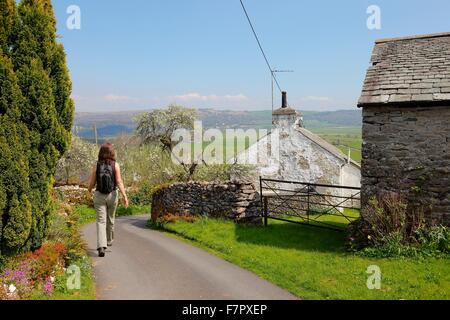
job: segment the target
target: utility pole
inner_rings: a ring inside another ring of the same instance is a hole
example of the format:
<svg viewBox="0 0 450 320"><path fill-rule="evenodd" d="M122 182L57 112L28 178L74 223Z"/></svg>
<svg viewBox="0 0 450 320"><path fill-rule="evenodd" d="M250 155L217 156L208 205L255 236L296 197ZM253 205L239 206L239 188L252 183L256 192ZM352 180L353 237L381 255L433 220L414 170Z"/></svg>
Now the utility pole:
<svg viewBox="0 0 450 320"><path fill-rule="evenodd" d="M274 82L275 74L278 73L291 73L295 71L291 70L281 70L273 69L275 70L271 70L271 80L272 98L272 114L274 110Z"/></svg>
<svg viewBox="0 0 450 320"><path fill-rule="evenodd" d="M98 137L96 124L94 124L93 127L95 142L96 145L98 145Z"/></svg>

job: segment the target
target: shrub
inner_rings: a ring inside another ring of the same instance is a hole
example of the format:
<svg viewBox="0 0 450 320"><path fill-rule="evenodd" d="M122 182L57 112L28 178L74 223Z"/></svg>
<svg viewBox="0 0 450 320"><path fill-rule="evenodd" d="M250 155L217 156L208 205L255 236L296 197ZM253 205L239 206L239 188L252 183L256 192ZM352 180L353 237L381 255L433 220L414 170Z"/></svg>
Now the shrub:
<svg viewBox="0 0 450 320"><path fill-rule="evenodd" d="M58 184L68 184L87 185L92 168L97 159L98 152L98 148L95 144L89 143L77 137L73 137L72 140L71 147L58 162L56 170L55 179Z"/></svg>
<svg viewBox="0 0 450 320"><path fill-rule="evenodd" d="M152 195L154 191L155 188L149 183L142 183L140 186L129 191L128 196L130 203L136 205L150 205L151 203Z"/></svg>
<svg viewBox="0 0 450 320"><path fill-rule="evenodd" d="M430 253L441 253L439 252L450 254L450 228L443 226L433 226L429 227L423 226L421 228L417 229L415 233L415 237L420 245L423 251Z"/></svg>
<svg viewBox="0 0 450 320"><path fill-rule="evenodd" d="M32 266L33 273L32 271L31 279L44 281L50 276L54 275L55 271L64 267L64 260L66 252L66 246L62 243L46 243L39 249L34 252L34 262Z"/></svg>
<svg viewBox="0 0 450 320"><path fill-rule="evenodd" d="M435 256L450 253L450 229L444 226L430 226L425 223L425 209L418 207L409 207L405 198L397 193L390 192L381 194L370 200L368 208L367 206L362 217L350 225L349 230L350 235L347 240L348 247L352 250L360 250L361 254L373 257L394 257L398 256L409 257Z"/></svg>

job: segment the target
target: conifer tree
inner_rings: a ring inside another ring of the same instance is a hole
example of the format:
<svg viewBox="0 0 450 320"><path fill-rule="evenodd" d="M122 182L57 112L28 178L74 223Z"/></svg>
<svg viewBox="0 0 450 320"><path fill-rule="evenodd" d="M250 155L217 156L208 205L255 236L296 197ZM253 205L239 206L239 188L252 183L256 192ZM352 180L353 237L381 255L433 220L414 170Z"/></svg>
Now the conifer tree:
<svg viewBox="0 0 450 320"><path fill-rule="evenodd" d="M7 54L10 48L14 41L14 35L17 22L17 17L16 6L14 0L0 0L0 48L4 52L2 53Z"/></svg>
<svg viewBox="0 0 450 320"><path fill-rule="evenodd" d="M63 46L57 42L56 21L50 0L22 0L17 9L15 0L0 0L0 169L2 173L0 177L0 254L14 253L39 247L46 236L52 207L51 196L54 174L57 162L70 146L74 107L71 97L71 84Z"/></svg>
<svg viewBox="0 0 450 320"><path fill-rule="evenodd" d="M31 204L29 200L29 164L28 160L29 140L29 136L27 126L20 121L20 106L23 102L23 98L9 58L0 51L0 173L0 253L14 253L22 249L27 241L31 232L32 220Z"/></svg>

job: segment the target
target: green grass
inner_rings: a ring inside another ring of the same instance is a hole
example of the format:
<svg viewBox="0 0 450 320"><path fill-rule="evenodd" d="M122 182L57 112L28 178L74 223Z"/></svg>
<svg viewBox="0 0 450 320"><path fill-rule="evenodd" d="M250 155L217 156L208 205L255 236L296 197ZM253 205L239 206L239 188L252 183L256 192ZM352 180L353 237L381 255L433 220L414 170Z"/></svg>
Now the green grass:
<svg viewBox="0 0 450 320"><path fill-rule="evenodd" d="M96 221L96 213L95 209L89 206L85 205L80 205L75 207L74 213L79 217L79 223L82 225L88 224ZM116 213L116 217L137 215L150 213L150 206L131 205L126 209L122 206L118 206Z"/></svg>
<svg viewBox="0 0 450 320"><path fill-rule="evenodd" d="M329 227L336 229L340 229L344 230L348 225L351 222L359 218L360 214L359 210L345 208L342 214L336 212L327 214L316 212L310 212L309 217L309 224L314 225ZM308 223L308 220L306 216L302 217L298 215L295 212L291 214L281 215L277 215L277 217L291 221L304 223Z"/></svg>
<svg viewBox="0 0 450 320"><path fill-rule="evenodd" d="M262 227L238 225L230 221L207 219L201 219L193 223L181 221L164 225L164 229L174 236L203 248L214 254L251 271L273 283L285 288L299 297L306 299L450 299L450 259L430 259L422 260L400 259L379 259L362 257L346 252L344 248L345 233L271 220L268 227ZM380 290L369 290L366 285L368 276L366 270L371 264L381 267L382 279Z"/></svg>

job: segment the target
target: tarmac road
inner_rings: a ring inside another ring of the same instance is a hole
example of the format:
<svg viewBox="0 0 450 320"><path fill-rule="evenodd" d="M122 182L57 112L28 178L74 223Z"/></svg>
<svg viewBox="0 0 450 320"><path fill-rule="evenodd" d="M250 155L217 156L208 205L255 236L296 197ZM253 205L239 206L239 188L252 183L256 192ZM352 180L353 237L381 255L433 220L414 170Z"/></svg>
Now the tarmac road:
<svg viewBox="0 0 450 320"><path fill-rule="evenodd" d="M233 300L267 300L280 299L284 300L297 299L292 294L260 278L254 274L210 254L200 249L160 233L145 226L149 216L134 216L116 219L115 240L113 246L108 248L104 258L99 258L96 249L96 228L95 223L83 227L83 235L88 245L88 251L93 260L98 299L109 300L123 299L144 300L156 299L161 300L182 300L186 299L199 300L205 299L218 300L226 299Z"/></svg>

